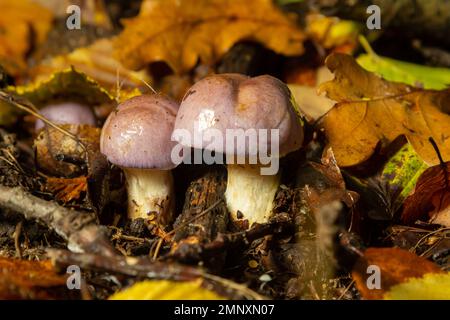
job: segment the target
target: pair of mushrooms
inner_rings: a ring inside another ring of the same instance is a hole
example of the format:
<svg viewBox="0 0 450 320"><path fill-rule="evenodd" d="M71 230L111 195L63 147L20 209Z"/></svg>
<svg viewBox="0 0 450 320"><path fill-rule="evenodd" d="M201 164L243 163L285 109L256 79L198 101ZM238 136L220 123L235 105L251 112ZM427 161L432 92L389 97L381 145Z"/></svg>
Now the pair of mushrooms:
<svg viewBox="0 0 450 320"><path fill-rule="evenodd" d="M154 214L160 226L164 227L173 219L174 202L172 169L177 166L172 159L172 153L177 144L186 148L203 149L230 156L249 157L249 148L231 150L226 148L225 133L226 129L278 129L279 147L279 158L301 147L303 140L303 128L294 109L290 92L286 85L278 79L267 75L251 78L238 74L219 74L206 77L195 84L188 90L180 105L168 98L159 94L136 96L122 103L108 117L103 127L100 142L100 150L111 163L122 168L126 176L128 196L128 217L132 219L141 218L148 219L149 215ZM279 185L280 174L268 175L260 175L260 164L233 164L227 163L228 177L225 199L233 220L247 219L250 224L267 222L273 208L273 200ZM215 129L223 133L224 140L217 144L212 144L204 139L187 141L174 132L180 129L194 137L203 137L202 133L209 129ZM91 123L90 119L84 119L84 123ZM270 138L263 142L270 145Z"/></svg>

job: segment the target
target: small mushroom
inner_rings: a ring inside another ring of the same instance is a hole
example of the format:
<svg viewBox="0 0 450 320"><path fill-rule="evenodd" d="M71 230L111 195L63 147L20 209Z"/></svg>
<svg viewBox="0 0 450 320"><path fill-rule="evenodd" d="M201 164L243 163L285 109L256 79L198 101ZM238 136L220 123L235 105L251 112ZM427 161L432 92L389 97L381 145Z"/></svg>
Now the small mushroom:
<svg viewBox="0 0 450 320"><path fill-rule="evenodd" d="M95 126L96 122L96 118L92 110L89 106L73 102L63 102L65 103L50 104L41 109L39 113L49 120L57 124L84 124L88 125ZM42 120L38 119L35 124L35 130L36 132L43 128L45 125Z"/></svg>
<svg viewBox="0 0 450 320"><path fill-rule="evenodd" d="M173 178L170 170L176 166L171 159L171 151L175 143L170 140L178 107L177 103L164 96L156 95L143 95L131 98L121 103L108 117L102 129L100 141L100 150L108 159L111 163L122 168L126 176L128 197L128 215L129 219L143 218L148 220L150 215L154 215L160 226L165 226L173 218Z"/></svg>
<svg viewBox="0 0 450 320"><path fill-rule="evenodd" d="M226 155L228 174L227 187L225 196L228 208L234 220L247 219L250 224L267 222L272 212L274 196L279 186L279 171L272 174L261 174L262 164L259 155L267 151L274 152L271 148L275 141L270 134L271 129L278 129L277 135L279 151L278 156L274 153L270 155L274 161L290 152L299 149L303 141L303 130L301 122L295 111L289 89L284 83L273 77L266 75L251 78L238 74L220 74L207 77L193 85L184 97L177 115L174 134L172 138L185 147L208 150ZM249 139L244 131L250 129L254 129L258 132L266 132L266 140L259 136L254 140ZM194 139L185 139L177 134L177 130L186 130ZM241 164L227 160L231 157L245 157L247 162ZM227 140L227 129L232 129L236 132L242 129L241 133ZM234 149L230 150L230 144L244 137L245 145L235 145ZM250 157L258 155L258 160L251 163ZM215 133L219 131L222 138L218 139Z"/></svg>

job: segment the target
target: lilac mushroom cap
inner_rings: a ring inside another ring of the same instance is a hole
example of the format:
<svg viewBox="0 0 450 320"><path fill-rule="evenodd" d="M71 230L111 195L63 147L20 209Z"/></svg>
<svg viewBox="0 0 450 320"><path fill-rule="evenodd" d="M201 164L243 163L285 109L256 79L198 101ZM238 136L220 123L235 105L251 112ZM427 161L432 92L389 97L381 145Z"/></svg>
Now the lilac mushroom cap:
<svg viewBox="0 0 450 320"><path fill-rule="evenodd" d="M199 139L186 146L201 149L207 148L224 154L225 138L225 129L279 129L279 152L281 156L300 148L303 141L303 129L292 103L290 91L283 82L269 75L263 75L252 78L239 74L217 74L205 78L194 84L188 91L182 100L175 124L175 129L181 129L188 130L192 136L199 136L206 130L212 128L220 130L223 134L224 140L217 144ZM236 154L248 154L248 149L243 150L236 150Z"/></svg>
<svg viewBox="0 0 450 320"><path fill-rule="evenodd" d="M143 95L135 97L123 102L108 117L102 129L100 141L100 149L110 162L122 168L126 176L128 197L128 217L132 219L141 218L146 219L151 215L156 214L159 218L154 220L156 225L163 227L173 219L173 178L170 170L176 166L171 159L171 152L177 142L170 141L178 107L176 102L164 96L156 95Z"/></svg>
<svg viewBox="0 0 450 320"><path fill-rule="evenodd" d="M171 141L171 136L175 121L178 106L176 102L168 98L161 95L141 95L125 101L118 106L116 110L112 112L104 124L100 141L100 147L101 151L108 159L112 163L119 166L129 168L152 169L170 170L176 166L171 159L171 152L176 142Z"/></svg>
<svg viewBox="0 0 450 320"><path fill-rule="evenodd" d="M63 102L65 103L50 104L40 110L39 113L49 120L57 124L83 124L95 126L96 122L96 119L94 114L90 107L85 105L73 102ZM42 120L38 119L35 124L35 132L43 128L45 124Z"/></svg>

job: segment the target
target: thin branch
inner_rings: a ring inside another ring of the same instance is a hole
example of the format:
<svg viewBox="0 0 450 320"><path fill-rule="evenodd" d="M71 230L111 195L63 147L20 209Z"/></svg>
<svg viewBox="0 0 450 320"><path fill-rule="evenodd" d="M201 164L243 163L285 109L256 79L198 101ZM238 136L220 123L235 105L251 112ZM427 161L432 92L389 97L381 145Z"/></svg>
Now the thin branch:
<svg viewBox="0 0 450 320"><path fill-rule="evenodd" d="M107 255L114 254L114 250L105 236L103 231L96 223L96 218L92 213L72 210L61 206L54 202L46 201L30 194L26 192L20 187L11 188L0 185L0 208L9 210L23 215L26 219L37 220L51 228L59 235L68 241L69 248L76 250L81 250L87 252L98 252Z"/></svg>

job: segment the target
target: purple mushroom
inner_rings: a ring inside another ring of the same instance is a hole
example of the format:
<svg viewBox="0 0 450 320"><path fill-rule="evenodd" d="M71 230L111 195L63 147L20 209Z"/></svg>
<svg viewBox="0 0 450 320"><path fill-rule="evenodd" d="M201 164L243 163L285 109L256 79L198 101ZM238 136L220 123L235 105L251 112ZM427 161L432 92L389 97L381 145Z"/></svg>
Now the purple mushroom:
<svg viewBox="0 0 450 320"><path fill-rule="evenodd" d="M108 117L102 129L100 141L100 149L110 162L122 168L126 176L128 197L128 217L132 219L141 218L147 219L152 212L157 218L158 223L162 226L166 225L173 218L173 178L170 170L176 166L171 159L171 151L175 143L170 140L178 107L177 103L164 96L156 95L143 95L131 98L123 102Z"/></svg>
<svg viewBox="0 0 450 320"><path fill-rule="evenodd" d="M206 77L193 85L184 97L177 115L174 132L172 138L184 146L207 151L212 151L225 155L228 173L227 187L225 196L228 208L234 220L241 218L247 219L250 224L267 222L272 212L274 196L279 186L279 176L278 167L274 170L267 170L267 159L278 163L279 158L295 150L299 149L303 141L303 129L301 121L295 111L292 98L288 87L278 79L267 75L252 78L238 74L219 74ZM183 137L183 132L198 138L189 140ZM269 156L263 158L264 153Z"/></svg>
<svg viewBox="0 0 450 320"><path fill-rule="evenodd" d="M89 106L73 102L65 102L61 103L53 104L48 105L40 110L39 113L49 120L57 124L85 124L95 126L96 122L95 116L92 110ZM35 130L36 132L43 128L45 124L42 120L38 119L35 124Z"/></svg>

